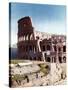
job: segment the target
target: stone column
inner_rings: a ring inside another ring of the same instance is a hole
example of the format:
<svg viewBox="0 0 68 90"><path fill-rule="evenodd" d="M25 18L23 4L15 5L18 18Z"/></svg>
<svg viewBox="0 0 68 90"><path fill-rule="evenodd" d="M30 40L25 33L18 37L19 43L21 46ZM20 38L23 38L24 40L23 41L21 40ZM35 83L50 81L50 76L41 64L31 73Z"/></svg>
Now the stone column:
<svg viewBox="0 0 68 90"><path fill-rule="evenodd" d="M46 62L44 52L42 52L42 59L45 63Z"/></svg>
<svg viewBox="0 0 68 90"><path fill-rule="evenodd" d="M38 40L37 44L38 42L38 47L40 53L41 51L40 44L40 40Z"/></svg>

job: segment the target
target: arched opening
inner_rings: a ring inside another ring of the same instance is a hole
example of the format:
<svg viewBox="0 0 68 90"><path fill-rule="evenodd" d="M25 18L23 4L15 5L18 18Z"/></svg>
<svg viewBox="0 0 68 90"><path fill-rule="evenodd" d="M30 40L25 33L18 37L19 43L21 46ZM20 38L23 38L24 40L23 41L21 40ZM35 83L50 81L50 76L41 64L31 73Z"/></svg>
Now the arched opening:
<svg viewBox="0 0 68 90"><path fill-rule="evenodd" d="M59 53L61 50L60 46L58 49Z"/></svg>
<svg viewBox="0 0 68 90"><path fill-rule="evenodd" d="M55 45L54 47L54 51L57 51L57 47Z"/></svg>
<svg viewBox="0 0 68 90"><path fill-rule="evenodd" d="M46 61L49 62L51 61L50 57L47 57Z"/></svg>
<svg viewBox="0 0 68 90"><path fill-rule="evenodd" d="M24 77L27 79L27 83L29 83L29 79L27 75Z"/></svg>
<svg viewBox="0 0 68 90"><path fill-rule="evenodd" d="M59 57L59 62L62 63L62 59L63 58Z"/></svg>
<svg viewBox="0 0 68 90"><path fill-rule="evenodd" d="M63 52L66 52L66 46L63 46Z"/></svg>
<svg viewBox="0 0 68 90"><path fill-rule="evenodd" d="M28 36L28 40L30 40L30 33Z"/></svg>
<svg viewBox="0 0 68 90"><path fill-rule="evenodd" d="M44 52L45 50L45 46L43 44L42 49Z"/></svg>
<svg viewBox="0 0 68 90"><path fill-rule="evenodd" d="M47 45L47 50L50 50L50 45Z"/></svg>
<svg viewBox="0 0 68 90"><path fill-rule="evenodd" d="M64 55L63 60L63 62L66 63L66 57Z"/></svg>

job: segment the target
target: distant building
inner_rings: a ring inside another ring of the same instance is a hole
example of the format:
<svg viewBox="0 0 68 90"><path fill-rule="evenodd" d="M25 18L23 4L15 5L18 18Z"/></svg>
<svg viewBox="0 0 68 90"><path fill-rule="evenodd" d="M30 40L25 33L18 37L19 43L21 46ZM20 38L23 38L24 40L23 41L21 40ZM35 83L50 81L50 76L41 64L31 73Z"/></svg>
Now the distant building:
<svg viewBox="0 0 68 90"><path fill-rule="evenodd" d="M58 62L63 63L61 62L66 62L66 36L62 35L57 35L45 33L43 32L35 31L32 25L31 19L28 15L27 17L21 18L18 22L18 45L17 43L18 51L18 57L21 59L37 60L41 61L50 62Z"/></svg>

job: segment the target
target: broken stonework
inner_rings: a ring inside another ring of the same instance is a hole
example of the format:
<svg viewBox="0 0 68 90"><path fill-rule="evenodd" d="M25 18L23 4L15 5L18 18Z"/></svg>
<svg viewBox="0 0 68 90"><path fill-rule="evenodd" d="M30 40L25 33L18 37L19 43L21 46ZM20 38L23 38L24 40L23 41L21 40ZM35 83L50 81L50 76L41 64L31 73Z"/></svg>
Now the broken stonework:
<svg viewBox="0 0 68 90"><path fill-rule="evenodd" d="M51 80L52 84L56 84L55 83L62 80L66 78L66 64L65 63L61 64L57 63L52 63L51 66Z"/></svg>
<svg viewBox="0 0 68 90"><path fill-rule="evenodd" d="M31 64L19 67L14 66L11 71L13 72L11 72L12 78L12 87L19 87L34 86L41 86L56 85L61 85L65 84L66 80L66 63L60 63L62 64L58 63L54 63L46 64L48 63L41 64L37 63L39 64L35 64L29 65ZM30 71L27 69L30 69L31 72L27 72ZM23 71L21 72L20 73L21 70ZM25 71L25 73L23 72ZM24 71L23 70L24 69Z"/></svg>

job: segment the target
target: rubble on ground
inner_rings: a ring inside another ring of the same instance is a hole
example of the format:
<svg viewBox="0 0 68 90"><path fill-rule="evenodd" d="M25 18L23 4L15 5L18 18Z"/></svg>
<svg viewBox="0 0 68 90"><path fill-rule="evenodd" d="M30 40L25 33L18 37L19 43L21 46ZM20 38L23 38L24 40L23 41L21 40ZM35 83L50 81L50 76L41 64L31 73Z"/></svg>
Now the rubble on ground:
<svg viewBox="0 0 68 90"><path fill-rule="evenodd" d="M19 66L21 65L15 65L15 67L12 67L11 70L11 79L12 87L21 87L36 86L42 86L57 85L61 85L66 84L63 82L66 82L66 63L60 63L62 64L54 63L49 64L43 63L45 64L34 64Z"/></svg>

